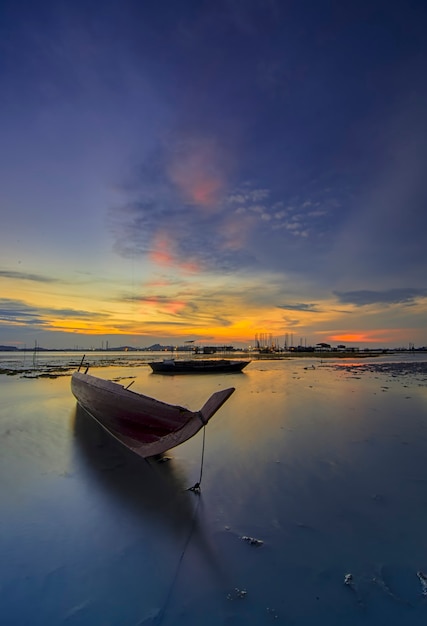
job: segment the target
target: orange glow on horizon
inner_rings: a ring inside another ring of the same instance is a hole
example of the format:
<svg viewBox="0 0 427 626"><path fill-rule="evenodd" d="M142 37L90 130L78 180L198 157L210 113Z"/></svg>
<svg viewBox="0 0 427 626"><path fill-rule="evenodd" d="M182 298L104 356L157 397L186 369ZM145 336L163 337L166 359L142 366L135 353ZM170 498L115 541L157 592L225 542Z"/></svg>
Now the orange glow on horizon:
<svg viewBox="0 0 427 626"><path fill-rule="evenodd" d="M373 342L377 340L373 337L371 337L365 333L358 333L348 333L337 335L331 335L329 338L330 341L341 343L360 343Z"/></svg>
<svg viewBox="0 0 427 626"><path fill-rule="evenodd" d="M122 281L114 276L109 280L103 279L98 283L89 275L83 274L76 279L49 283L27 281L24 297L22 290L22 281L4 279L4 285L11 286L6 296L11 300L22 301L23 314L27 310L34 315L33 331L41 333L69 333L73 335L95 336L108 335L121 336L135 339L141 347L158 338L165 344L179 344L190 338L198 339L202 343L216 345L253 345L256 334L263 333L271 336L274 342L284 347L285 335L291 333L296 337L304 337L308 346L322 341L335 345L375 347L402 346L414 341L417 345L426 345L418 328L405 327L400 318L401 326L385 329L382 324L393 323L379 315L355 319L356 328L346 327L350 322L349 317L334 316L328 311L312 313L308 310L296 311L286 314L281 308L271 304L276 287L270 276L265 277L262 288L253 284L251 276L236 276L231 279L227 276L203 274L203 268L188 263L180 265L172 237L165 230L159 231L152 247L167 268L148 267L131 283L127 274ZM232 217L224 225L224 239L221 243L237 246L251 224L249 215L242 232ZM9 328L17 338L21 329L27 329L28 313L0 320L0 329ZM193 275L183 273L182 267L197 270ZM372 323L370 328L359 328Z"/></svg>
<svg viewBox="0 0 427 626"><path fill-rule="evenodd" d="M383 329L381 330L370 330L358 332L346 332L334 334L328 336L329 341L341 343L372 343L380 345L385 343L389 343L401 340L401 338L405 336L405 330L399 329Z"/></svg>

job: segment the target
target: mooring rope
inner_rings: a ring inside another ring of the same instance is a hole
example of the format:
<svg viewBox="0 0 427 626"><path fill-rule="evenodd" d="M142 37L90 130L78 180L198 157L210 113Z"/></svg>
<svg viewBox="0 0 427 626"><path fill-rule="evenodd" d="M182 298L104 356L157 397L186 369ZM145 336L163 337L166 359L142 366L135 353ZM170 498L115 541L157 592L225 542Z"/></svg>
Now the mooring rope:
<svg viewBox="0 0 427 626"><path fill-rule="evenodd" d="M201 463L199 481L197 482L191 487L188 490L198 494L200 494L201 489L201 485L203 470L204 459L205 443L206 427L204 424L203 429L202 451L201 458Z"/></svg>
<svg viewBox="0 0 427 626"><path fill-rule="evenodd" d="M172 596L173 591L177 582L182 563L183 560L194 531L197 517L198 510L200 503L200 499L198 499L191 522L191 524L189 532L182 550L177 564L176 570L167 594L164 604L159 613L155 621L156 626L160 626L164 618L169 604Z"/></svg>
<svg viewBox="0 0 427 626"><path fill-rule="evenodd" d="M167 594L164 604L155 620L155 625L160 626L164 618L174 589L177 582L182 562L194 531L199 507L200 503L200 499L198 499L192 518L189 532L180 555L177 565L176 570ZM187 491L191 491L200 496L201 490L201 484L203 471L206 429L204 425L203 430L202 449L199 481L192 487L188 488Z"/></svg>

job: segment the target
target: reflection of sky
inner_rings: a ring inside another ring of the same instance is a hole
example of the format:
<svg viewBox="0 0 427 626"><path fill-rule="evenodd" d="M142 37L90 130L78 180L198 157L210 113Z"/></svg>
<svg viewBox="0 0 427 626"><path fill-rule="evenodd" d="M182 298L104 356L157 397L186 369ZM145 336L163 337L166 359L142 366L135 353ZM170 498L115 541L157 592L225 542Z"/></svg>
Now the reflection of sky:
<svg viewBox="0 0 427 626"><path fill-rule="evenodd" d="M2 42L0 121L0 199L3 217L0 232L0 343L98 346L107 339L114 344L182 343L187 338L210 342L252 342L256 333L295 334L296 341L392 345L425 344L426 283L424 163L426 159L425 44L426 9L422 3L348 4L325 9L315 2L285 6L275 2L222 0L214 5L164 2L150 7L132 0L95 6L79 0L69 5L48 2L41 6L3 3L0 31Z"/></svg>
<svg viewBox="0 0 427 626"><path fill-rule="evenodd" d="M427 572L424 546L426 522L426 458L425 387L416 378L368 371L356 379L326 365L304 370L310 359L252 362L241 375L206 376L202 377L153 377L147 368L118 365L97 369L102 378L137 376L134 385L168 401L200 406L207 393L234 383L237 391L207 425L201 496L184 490L199 477L202 454L202 433L169 452L170 462L153 466L117 445L84 414L76 415L69 377L33 380L1 376L0 431L0 473L2 512L0 519L0 594L3 622L52 626L68 621L82 624L123 623L202 624L231 623L262 624L274 619L280 623L341 625L422 624L426 603L416 571ZM250 536L264 542L257 548L241 538ZM353 574L354 589L343 585L346 573ZM247 597L239 598L235 589L247 590Z"/></svg>

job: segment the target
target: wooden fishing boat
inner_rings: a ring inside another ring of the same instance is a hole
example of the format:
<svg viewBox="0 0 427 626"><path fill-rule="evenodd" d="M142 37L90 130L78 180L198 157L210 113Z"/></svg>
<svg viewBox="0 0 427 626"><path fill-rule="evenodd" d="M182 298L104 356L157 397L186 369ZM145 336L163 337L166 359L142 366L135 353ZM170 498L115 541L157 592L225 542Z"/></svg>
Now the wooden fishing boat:
<svg viewBox="0 0 427 626"><path fill-rule="evenodd" d="M234 388L225 389L212 394L200 410L194 412L184 407L169 404L133 391L119 384L78 371L72 374L71 385L72 392L80 406L96 420L102 427L123 444L142 457L148 457L160 454L184 442L196 434L211 418L234 392Z"/></svg>
<svg viewBox="0 0 427 626"><path fill-rule="evenodd" d="M183 360L165 359L161 361L154 361L149 363L154 373L169 374L195 374L218 373L230 373L241 372L251 361L244 361L225 359L204 359Z"/></svg>

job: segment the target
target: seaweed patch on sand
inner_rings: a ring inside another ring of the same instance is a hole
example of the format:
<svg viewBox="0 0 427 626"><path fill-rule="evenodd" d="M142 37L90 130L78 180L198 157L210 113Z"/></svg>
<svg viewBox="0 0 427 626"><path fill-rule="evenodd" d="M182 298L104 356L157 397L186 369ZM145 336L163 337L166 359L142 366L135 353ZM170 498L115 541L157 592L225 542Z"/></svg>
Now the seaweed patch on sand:
<svg viewBox="0 0 427 626"><path fill-rule="evenodd" d="M420 382L427 383L427 361L419 362L392 362L386 363L382 362L372 363L350 363L352 364L341 363L327 364L322 367L333 369L337 371L344 371L353 374L357 374L370 373L390 376L394 378L399 377L411 377Z"/></svg>

